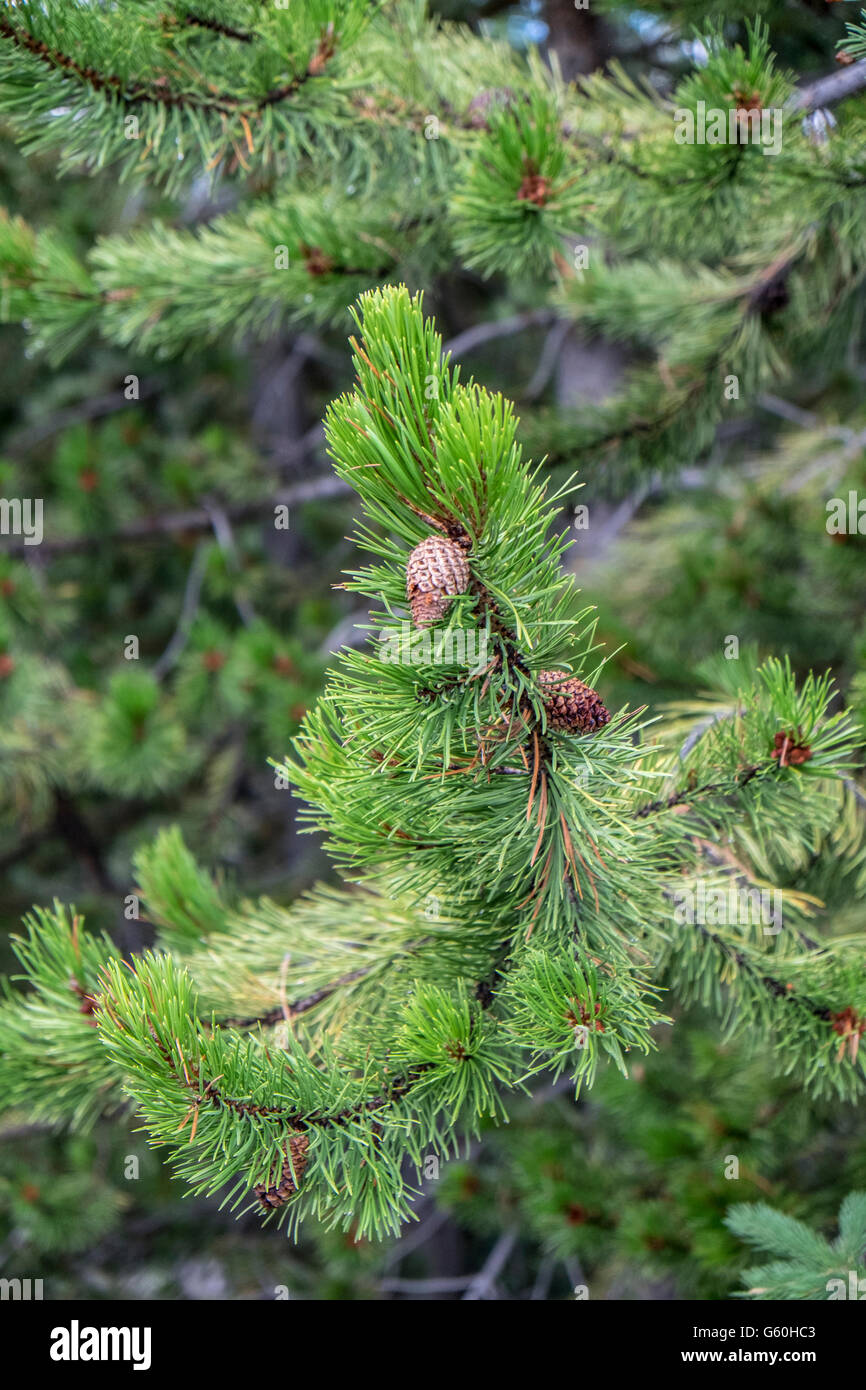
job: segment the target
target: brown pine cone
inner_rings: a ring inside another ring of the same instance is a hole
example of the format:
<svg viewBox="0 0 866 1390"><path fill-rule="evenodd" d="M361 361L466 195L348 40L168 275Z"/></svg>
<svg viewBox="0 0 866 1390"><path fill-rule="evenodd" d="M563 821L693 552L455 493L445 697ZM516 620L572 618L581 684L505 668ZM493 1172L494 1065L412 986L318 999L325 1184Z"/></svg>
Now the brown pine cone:
<svg viewBox="0 0 866 1390"><path fill-rule="evenodd" d="M429 626L443 619L453 596L465 592L468 587L470 576L469 568L463 548L443 536L429 536L412 550L407 565L407 595L414 623L419 627Z"/></svg>
<svg viewBox="0 0 866 1390"><path fill-rule="evenodd" d="M269 1188L262 1184L255 1185L254 1191L263 1209L268 1210L283 1206L297 1191L307 1165L307 1155L309 1141L306 1135L298 1133L292 1136L289 1145L292 1163L287 1159L283 1164L280 1184ZM294 1168L294 1179L292 1172L292 1164Z"/></svg>
<svg viewBox="0 0 866 1390"><path fill-rule="evenodd" d="M536 678L541 689L551 728L577 734L590 733L606 725L610 719L610 715L596 691L578 679L561 670L541 671Z"/></svg>

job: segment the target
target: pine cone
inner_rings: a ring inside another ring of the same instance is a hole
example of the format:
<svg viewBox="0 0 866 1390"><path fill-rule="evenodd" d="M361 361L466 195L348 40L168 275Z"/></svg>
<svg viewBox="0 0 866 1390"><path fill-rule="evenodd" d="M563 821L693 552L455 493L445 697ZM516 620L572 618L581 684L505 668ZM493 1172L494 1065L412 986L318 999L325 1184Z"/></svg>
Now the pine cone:
<svg viewBox="0 0 866 1390"><path fill-rule="evenodd" d="M606 725L610 719L610 715L596 691L568 673L560 670L541 671L536 678L541 689L551 728L573 733L590 733Z"/></svg>
<svg viewBox="0 0 866 1390"><path fill-rule="evenodd" d="M469 585L470 573L464 550L454 542L442 536L429 536L413 549L407 563L407 594L413 619L417 627L430 626L443 618L453 595L465 592Z"/></svg>
<svg viewBox="0 0 866 1390"><path fill-rule="evenodd" d="M263 1209L268 1210L283 1206L297 1191L307 1165L307 1155L309 1141L306 1135L298 1133L293 1135L289 1143L289 1149L291 1156L291 1165L287 1157L282 1167L281 1180L278 1186L266 1188L264 1184L255 1185L254 1191ZM292 1164L294 1168L294 1179L292 1172Z"/></svg>

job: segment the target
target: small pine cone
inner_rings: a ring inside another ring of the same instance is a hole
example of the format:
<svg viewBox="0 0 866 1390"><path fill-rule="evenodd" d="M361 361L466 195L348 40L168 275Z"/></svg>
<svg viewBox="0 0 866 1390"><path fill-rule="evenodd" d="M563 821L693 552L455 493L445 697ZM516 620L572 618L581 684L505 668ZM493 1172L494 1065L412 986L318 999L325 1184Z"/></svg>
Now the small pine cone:
<svg viewBox="0 0 866 1390"><path fill-rule="evenodd" d="M541 688L550 726L554 729L572 733L590 733L606 725L610 719L610 715L596 691L566 672L558 670L540 672L537 679Z"/></svg>
<svg viewBox="0 0 866 1390"><path fill-rule="evenodd" d="M470 572L464 551L457 543L441 536L429 536L415 547L409 558L407 566L407 595L414 623L419 627L430 626L443 618L453 596L465 592L469 586Z"/></svg>
<svg viewBox="0 0 866 1390"><path fill-rule="evenodd" d="M291 1156L291 1165L288 1159L283 1163L280 1184L274 1187L267 1187L263 1184L255 1185L254 1191L262 1208L266 1211L283 1206L297 1191L308 1162L307 1154L309 1143L306 1134L294 1134L289 1143L289 1149ZM292 1171L294 1165L294 1178Z"/></svg>

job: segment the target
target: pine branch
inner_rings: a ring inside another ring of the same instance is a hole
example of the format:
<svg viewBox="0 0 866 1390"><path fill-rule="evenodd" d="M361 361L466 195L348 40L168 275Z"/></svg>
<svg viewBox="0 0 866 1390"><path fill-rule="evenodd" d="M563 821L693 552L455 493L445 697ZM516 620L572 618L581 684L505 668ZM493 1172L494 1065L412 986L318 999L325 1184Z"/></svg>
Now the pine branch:
<svg viewBox="0 0 866 1390"><path fill-rule="evenodd" d="M235 523L248 522L284 506L296 505L348 493L349 489L344 482L329 473L320 477L293 484L273 494L270 498L226 505L225 514ZM212 513L206 507L163 513L144 517L119 529L108 537L113 544L139 543L166 535L211 530L213 523ZM65 537L46 537L40 545L40 552L53 555L74 554L89 550L94 540L88 535ZM30 549L21 539L4 537L0 552L12 555L26 555Z"/></svg>
<svg viewBox="0 0 866 1390"><path fill-rule="evenodd" d="M95 92L116 94L129 109L144 103L171 108L185 108L247 119L296 95L306 83L323 74L336 49L333 26L323 34L315 51L306 68L288 82L272 88L254 103L221 92L205 98L189 92L172 91L163 80L148 84L132 83L116 75L83 65L70 55L48 45L27 31L0 16L0 36L50 68L76 77ZM250 42L250 36L238 33L211 22L187 18L185 22Z"/></svg>
<svg viewBox="0 0 866 1390"><path fill-rule="evenodd" d="M229 25L214 19L186 13L182 18L182 23L189 27L205 29L218 35L236 40L243 43L249 43L253 41L253 35L249 33L236 29Z"/></svg>
<svg viewBox="0 0 866 1390"><path fill-rule="evenodd" d="M845 1199L839 1212L839 1235L832 1243L800 1221L763 1203L738 1204L729 1208L725 1223L737 1237L777 1257L773 1263L746 1269L741 1276L746 1289L740 1296L754 1299L801 1300L826 1300L859 1298L866 1264L866 1193L853 1191Z"/></svg>
<svg viewBox="0 0 866 1390"><path fill-rule="evenodd" d="M443 355L441 337L406 289L389 287L363 296L352 343L356 385L328 410L324 428L338 480L356 489L364 512L355 541L372 558L344 583L381 608L370 619L382 629L367 650L343 652L279 771L301 797L305 822L326 831L329 849L351 887L316 890L288 909L266 902L234 904L199 870L177 834L164 834L138 862L141 892L160 931L157 951L123 967L101 943L87 944L88 971L69 978L83 938L61 915L38 921L24 957L36 996L52 1009L51 1045L73 1038L81 1075L43 1066L33 1035L34 1000L12 1001L0 1015L0 1031L25 1057L21 1075L0 1077L4 1096L51 1082L50 1114L95 1106L81 1088L99 1076L134 1099L149 1133L194 1191L214 1193L232 1180L231 1196L295 1226L306 1214L374 1236L396 1228L408 1213L407 1169L507 1113L505 1097L538 1071L591 1087L604 1061L626 1073L630 1054L654 1048L663 977L680 997L712 1003L728 1028L773 1041L777 1061L816 1093L850 1099L862 1092L866 1007L857 939L816 943L799 929L815 900L792 891L785 897L786 930L768 942L761 920L680 923L671 904L690 871L710 890L761 882L761 845L835 823L840 781L850 776L858 735L824 676L796 683L789 664L769 660L730 695L730 708L686 740L675 717L665 745L638 713L608 713L593 686L603 675L590 612L580 609L560 563L565 545L547 489L521 456L509 403L460 376ZM152 679L121 674L109 692L110 719L128 741L127 766L138 767L131 731L146 717L163 738ZM480 660L466 654L465 635L484 640ZM707 843L724 847L720 863L706 853Z"/></svg>
<svg viewBox="0 0 866 1390"><path fill-rule="evenodd" d="M749 783L755 777L764 772L773 770L773 764L769 761L762 766L757 765L738 770L735 779L730 783L710 783L699 786L683 788L673 793L669 797L654 801L642 806L634 813L637 819L682 806L687 806L704 796L727 795L734 795Z"/></svg>
<svg viewBox="0 0 866 1390"><path fill-rule="evenodd" d="M789 103L792 109L808 112L821 108L827 108L862 92L866 86L866 59L818 79L798 89L792 96Z"/></svg>

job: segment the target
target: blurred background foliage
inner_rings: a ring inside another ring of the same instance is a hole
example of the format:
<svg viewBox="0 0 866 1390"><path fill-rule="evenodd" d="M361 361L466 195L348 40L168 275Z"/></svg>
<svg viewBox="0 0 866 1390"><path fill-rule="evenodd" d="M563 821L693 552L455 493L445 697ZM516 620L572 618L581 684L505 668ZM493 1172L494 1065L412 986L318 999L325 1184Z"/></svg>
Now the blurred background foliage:
<svg viewBox="0 0 866 1390"><path fill-rule="evenodd" d="M208 342L170 362L93 337L53 369L20 327L0 333L0 494L49 498L57 544L0 549L0 841L2 968L12 965L5 937L34 902L67 901L131 952L151 939L129 904L132 853L166 823L178 823L195 855L246 891L287 901L329 871L315 838L297 839L292 801L265 760L281 756L341 642L362 640L364 616L337 584L352 559L352 498L319 483L327 468L319 422L327 402L350 384L345 328L323 326L238 345ZM0 1273L51 1274L52 1298L272 1298L281 1288L300 1298L572 1297L577 1286L609 1299L727 1298L750 1256L722 1221L730 1203L761 1200L831 1231L844 1194L866 1181L866 1139L854 1110L807 1102L794 1079L775 1080L745 1043L725 1044L712 1021L695 1007L627 1081L609 1068L580 1103L542 1091L522 1103L509 1126L487 1132L466 1157L426 1173L416 1227L389 1248L311 1230L298 1245L202 1201L184 1200L125 1114L103 1121L89 1138L50 1133L13 1116L0 1131ZM789 653L797 672L830 668L858 716L866 722L866 536L827 533L825 498L866 492L864 360L852 352L820 381L811 371L718 428L705 452L674 477L648 474L623 493L595 470L574 502L590 506L589 529L575 517L573 564L612 659L604 674L606 704L664 705L710 688L728 636L761 655ZM620 345L529 314L519 284L455 266L428 288L440 327L469 372L518 401L525 441L558 483L582 465L568 414L576 399L612 392L624 362ZM513 4L441 0L432 10L523 47L537 42L568 79L619 58L626 71L666 91L691 68L699 30L719 6L649 0L639 9L611 0L580 12L567 0ZM180 196L119 184L112 170L58 179L51 154L24 156L0 123L0 204L38 228L55 227L78 255L104 234L131 232L158 216L187 229L224 210L231 195L197 182ZM743 20L764 15L780 62L805 79L828 72L845 25L838 4L731 1L723 7L730 37L744 37ZM842 829L830 863L817 845L794 886L821 897L835 931L862 911L864 871L859 833ZM519 313L525 321L509 336L472 331ZM274 499L288 499L289 529L273 528ZM729 1155L739 1159L739 1178L725 1176Z"/></svg>

